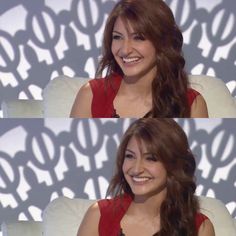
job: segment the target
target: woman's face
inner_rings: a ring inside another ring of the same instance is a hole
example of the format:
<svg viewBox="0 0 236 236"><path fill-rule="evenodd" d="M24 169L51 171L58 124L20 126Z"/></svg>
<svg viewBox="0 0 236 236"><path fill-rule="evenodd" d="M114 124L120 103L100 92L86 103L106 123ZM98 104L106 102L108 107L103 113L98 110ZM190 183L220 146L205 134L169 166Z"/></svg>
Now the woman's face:
<svg viewBox="0 0 236 236"><path fill-rule="evenodd" d="M122 169L123 169L124 176L130 187L134 195L137 196L147 197L159 194L166 194L167 172L163 164L157 159L159 158L150 153L149 153L143 141L139 142L134 136L129 140L127 147L125 151L125 155Z"/></svg>
<svg viewBox="0 0 236 236"><path fill-rule="evenodd" d="M112 36L112 44L111 49L114 57L126 77L137 78L147 76L151 76L153 79L156 75L156 51L154 46L150 40L146 39L141 35L137 32L134 31L130 23L125 24L125 21L122 20L122 18L118 17L114 25Z"/></svg>

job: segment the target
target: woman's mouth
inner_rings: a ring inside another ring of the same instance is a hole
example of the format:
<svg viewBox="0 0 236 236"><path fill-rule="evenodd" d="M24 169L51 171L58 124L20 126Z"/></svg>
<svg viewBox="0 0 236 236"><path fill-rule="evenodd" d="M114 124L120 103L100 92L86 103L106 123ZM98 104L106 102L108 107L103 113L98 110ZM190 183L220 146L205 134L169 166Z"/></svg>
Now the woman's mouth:
<svg viewBox="0 0 236 236"><path fill-rule="evenodd" d="M147 182L152 178L148 177L143 177L131 176L132 179L134 183L141 184L143 184Z"/></svg>
<svg viewBox="0 0 236 236"><path fill-rule="evenodd" d="M130 58L126 57L122 57L122 60L124 64L132 64L137 63L142 59L139 57L128 57Z"/></svg>

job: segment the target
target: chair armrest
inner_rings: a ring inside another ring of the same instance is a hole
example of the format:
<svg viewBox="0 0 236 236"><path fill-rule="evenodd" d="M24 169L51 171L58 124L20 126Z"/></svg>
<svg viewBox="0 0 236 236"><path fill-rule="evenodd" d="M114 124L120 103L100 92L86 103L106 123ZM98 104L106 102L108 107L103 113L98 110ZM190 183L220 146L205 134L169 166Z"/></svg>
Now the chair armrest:
<svg viewBox="0 0 236 236"><path fill-rule="evenodd" d="M1 105L1 107L3 114L3 118L39 118L43 117L43 101L41 100L32 100L34 99L26 100L21 99L23 100L17 99L19 100L11 100L3 101Z"/></svg>
<svg viewBox="0 0 236 236"><path fill-rule="evenodd" d="M1 226L2 234L2 236L41 236L43 235L42 226L42 222L38 221L15 221L17 222L13 222L9 223L3 222Z"/></svg>

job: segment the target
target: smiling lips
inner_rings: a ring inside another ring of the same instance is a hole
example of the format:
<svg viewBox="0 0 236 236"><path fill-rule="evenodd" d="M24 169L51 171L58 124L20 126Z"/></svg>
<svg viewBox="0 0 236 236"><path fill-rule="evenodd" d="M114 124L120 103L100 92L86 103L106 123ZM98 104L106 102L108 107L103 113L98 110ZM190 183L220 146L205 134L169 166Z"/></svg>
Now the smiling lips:
<svg viewBox="0 0 236 236"><path fill-rule="evenodd" d="M122 59L125 64L128 63L134 63L138 62L141 58L137 57L132 57L128 58L122 57Z"/></svg>
<svg viewBox="0 0 236 236"><path fill-rule="evenodd" d="M152 178L148 177L143 177L131 176L131 177L134 182L139 184L143 184L147 182Z"/></svg>

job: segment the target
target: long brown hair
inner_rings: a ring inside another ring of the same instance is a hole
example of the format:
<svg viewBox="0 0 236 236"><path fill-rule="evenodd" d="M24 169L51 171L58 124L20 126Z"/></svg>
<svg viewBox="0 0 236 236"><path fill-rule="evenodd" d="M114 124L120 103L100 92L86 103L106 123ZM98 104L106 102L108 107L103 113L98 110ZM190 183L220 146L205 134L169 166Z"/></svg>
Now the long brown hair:
<svg viewBox="0 0 236 236"><path fill-rule="evenodd" d="M107 78L111 78L114 73L123 76L123 72L115 60L111 51L112 37L112 33L115 22L118 17L130 22L135 31L139 33L152 42L157 52L157 58L156 62L157 68L157 74L152 83L152 108L148 116L157 117L190 117L190 108L187 99L187 93L188 81L187 76L184 70L185 62L182 52L183 38L182 34L175 22L175 20L171 10L162 0L120 0L115 6L108 18L105 27L102 51L102 56L97 69L96 76L100 76L105 69L107 70Z"/></svg>
<svg viewBox="0 0 236 236"><path fill-rule="evenodd" d="M196 187L194 174L196 166L195 159L189 148L188 141L186 135L182 129L173 119L153 118L141 118L132 123L125 133L118 149L116 163L116 172L110 183L107 193L112 196L121 196L125 193L134 196L124 176L122 169L126 148L131 137L134 137L141 141L146 145L148 152L158 156L158 158L163 164L167 171L167 195L161 206L160 212L161 224L161 230L155 235L160 236L172 235L170 236L197 236L197 230L195 226L195 220L196 214L199 208L198 200L194 194Z"/></svg>

